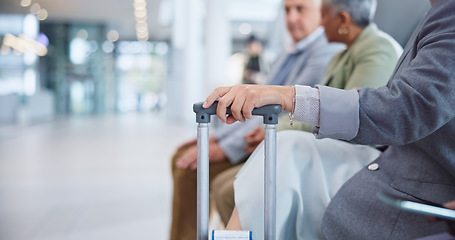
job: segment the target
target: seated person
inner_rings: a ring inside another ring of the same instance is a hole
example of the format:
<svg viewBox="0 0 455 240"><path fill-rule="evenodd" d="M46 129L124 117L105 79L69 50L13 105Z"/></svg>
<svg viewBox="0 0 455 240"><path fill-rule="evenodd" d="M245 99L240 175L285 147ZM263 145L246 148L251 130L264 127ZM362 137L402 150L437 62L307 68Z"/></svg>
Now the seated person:
<svg viewBox="0 0 455 240"><path fill-rule="evenodd" d="M363 88L356 90L342 90L321 85L314 88L306 86L295 86L295 93L292 87L282 86L238 86L217 88L207 98L203 107L208 107L219 97L217 114L221 121L229 124L251 118L252 109L270 104L280 104L286 111L295 112L296 119L313 124L314 135L319 139L328 138L345 140L358 144L368 145L377 144L390 146L367 167L364 167L343 184L332 199L324 212L321 226L323 239L415 239L446 231L446 226L443 222L431 224L424 218L418 218L416 213L402 211L381 201L376 195L379 192L414 201L444 203L455 199L455 146L452 140L455 135L455 56L455 1L447 0L430 0L432 7L419 24L408 42L393 74L386 86L378 88ZM234 210L228 229L243 228L252 230L244 224L254 218L260 221L259 216L252 214L243 214L242 207ZM295 233L285 229L277 228L278 239L294 239ZM352 144L347 146L329 145L328 152L348 151L354 154L356 149L348 150L349 146L359 146ZM292 181L305 185L305 181L300 181L299 173L289 172L288 181ZM298 232L305 225L318 224L304 221L293 224ZM325 152L309 148L307 153L316 157ZM263 202L249 192L250 201ZM232 115L226 116L226 107L231 105ZM320 176L320 179L329 179L334 176ZM314 202L320 201L317 196L311 196ZM277 205L278 213L283 205ZM251 183L245 181L242 187ZM332 3L344 0L331 0ZM237 200L235 204L243 204Z"/></svg>
<svg viewBox="0 0 455 240"><path fill-rule="evenodd" d="M354 1L350 0L343 3L333 2L334 6L327 4L323 7L323 24L328 40L332 42L340 42L346 44L348 48L334 56L326 70L322 84L332 87L347 89L366 87L371 87L375 88L385 86L394 69L402 50L401 46L391 37L378 29L372 21L374 14L376 2L371 0ZM334 153L328 160L324 159L325 163L318 169L313 166L311 174L327 174L327 171L341 168L337 163L342 164L343 168L331 181L330 186L323 182L316 182L314 186L321 185L317 189L323 196L318 204L319 208L309 208L319 214L312 214L305 208L295 212L294 218L301 218L305 217L312 221L321 221L323 211L332 197L344 181L379 155L379 151L371 147L357 146L358 155L349 152L341 153ZM286 137L281 136L281 132L278 137L278 144L279 164L292 164L294 170L306 171L310 160L305 152L308 147L312 145L311 134L299 133L286 133ZM217 208L223 221L227 223L234 207L234 196L233 183L234 177L240 169L239 166L222 173L213 180L212 191ZM262 192L262 178L254 174L262 175L263 149L262 147L251 156L246 164L250 168L255 168L254 173L246 171L256 177L247 185L255 189L245 188L245 191L251 191L261 196ZM259 127L247 136L246 150L252 152L263 138L264 134L263 128ZM302 123L293 124L293 128L289 126L288 115L280 118L277 128L278 131L287 129L300 130L311 132L311 125ZM262 205L258 205L253 201L247 201L252 204L245 207L257 212L262 215ZM311 230L300 231L299 236L309 236L316 237L318 233ZM295 190L294 194L305 196L310 189L301 187ZM299 198L299 202L289 206L289 208L299 205L306 205L306 198ZM342 146L349 143L333 140L335 144ZM284 179L278 179L277 185L280 186L280 182L292 184ZM258 220L251 229L255 229L262 224ZM336 161L341 158L350 158L350 161ZM300 138L306 138L310 143L303 142ZM278 224L288 224L284 219ZM236 198L242 198L242 194L236 194ZM309 181L311 180L311 175L306 175ZM292 166L279 166L285 169ZM363 158L354 158L359 156Z"/></svg>

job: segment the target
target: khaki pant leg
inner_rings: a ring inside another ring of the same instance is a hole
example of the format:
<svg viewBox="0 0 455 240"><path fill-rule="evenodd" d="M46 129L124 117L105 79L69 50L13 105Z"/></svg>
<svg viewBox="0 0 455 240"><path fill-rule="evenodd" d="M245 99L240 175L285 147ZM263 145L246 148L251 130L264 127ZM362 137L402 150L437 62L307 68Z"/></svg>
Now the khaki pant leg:
<svg viewBox="0 0 455 240"><path fill-rule="evenodd" d="M235 205L234 196L234 190L233 185L235 177L243 165L245 163L242 163L230 168L219 174L212 182L211 187L212 199L214 199L215 205L217 209L221 219L226 226L230 218Z"/></svg>
<svg viewBox="0 0 455 240"><path fill-rule="evenodd" d="M176 161L188 148L183 149L179 149L172 158L172 169L174 188L172 211L172 217L170 239L173 240L195 240L197 237L197 171L195 170L182 169L175 166ZM209 181L210 181L221 172L233 166L227 161L209 164Z"/></svg>

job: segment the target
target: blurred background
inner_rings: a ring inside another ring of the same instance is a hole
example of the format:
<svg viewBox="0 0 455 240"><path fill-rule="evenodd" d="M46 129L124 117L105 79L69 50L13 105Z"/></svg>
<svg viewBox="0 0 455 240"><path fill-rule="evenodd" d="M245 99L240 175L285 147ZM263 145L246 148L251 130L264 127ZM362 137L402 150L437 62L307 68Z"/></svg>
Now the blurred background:
<svg viewBox="0 0 455 240"><path fill-rule="evenodd" d="M219 86L236 84L246 80L243 72L245 47L252 35L259 40L269 63L290 41L284 25L282 0L61 0L0 0L0 240L139 239L168 239L172 191L170 159L174 149L182 142L195 136L196 131L192 103L203 100L210 91ZM379 0L375 23L404 46L417 23L430 6L428 0ZM261 82L261 76L256 76L255 81Z"/></svg>

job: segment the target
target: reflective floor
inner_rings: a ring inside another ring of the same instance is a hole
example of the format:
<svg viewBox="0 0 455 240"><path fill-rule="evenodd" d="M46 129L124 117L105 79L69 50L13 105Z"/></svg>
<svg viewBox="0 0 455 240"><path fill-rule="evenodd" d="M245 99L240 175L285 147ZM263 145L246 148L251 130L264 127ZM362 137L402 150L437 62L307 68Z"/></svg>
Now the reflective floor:
<svg viewBox="0 0 455 240"><path fill-rule="evenodd" d="M168 239L171 207L172 185L169 159L175 147L183 141L195 137L196 125L165 121L164 117L150 114L131 114L127 115L104 117L84 117L25 127L9 126L0 126L0 240L123 240L127 239L140 240Z"/></svg>

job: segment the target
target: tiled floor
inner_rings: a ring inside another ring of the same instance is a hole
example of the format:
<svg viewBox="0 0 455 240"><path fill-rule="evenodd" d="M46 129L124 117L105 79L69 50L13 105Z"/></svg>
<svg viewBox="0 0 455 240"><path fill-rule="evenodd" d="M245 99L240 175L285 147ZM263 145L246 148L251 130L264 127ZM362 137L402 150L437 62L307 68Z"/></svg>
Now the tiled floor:
<svg viewBox="0 0 455 240"><path fill-rule="evenodd" d="M169 159L175 147L183 141L195 136L196 125L167 122L164 117L151 114L130 114L105 117L87 117L56 121L50 124L44 124L25 127L0 127L0 240L7 240L155 240L168 239L171 207L172 185Z"/></svg>

